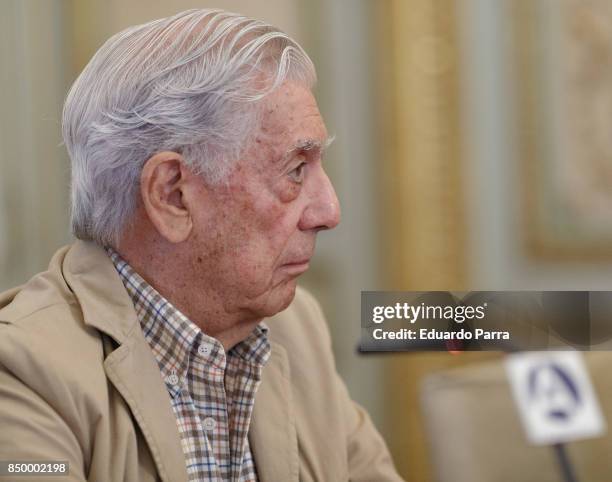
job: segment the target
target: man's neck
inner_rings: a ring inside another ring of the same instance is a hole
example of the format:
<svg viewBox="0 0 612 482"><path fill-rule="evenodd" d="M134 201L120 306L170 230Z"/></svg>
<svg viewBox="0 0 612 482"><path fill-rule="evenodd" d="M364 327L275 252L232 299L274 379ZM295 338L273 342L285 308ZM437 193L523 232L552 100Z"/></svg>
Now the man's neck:
<svg viewBox="0 0 612 482"><path fill-rule="evenodd" d="M164 263L149 256L143 256L143 252L134 255L130 250L113 248L131 267L147 283L151 286L165 299L206 334L218 340L223 346L226 352L249 336L262 318L248 317L238 313L228 313L224 307L223 300L221 300L213 293L199 292L196 300L189 294L188 290L179 288L183 283L177 282L177 267L168 272L168 263ZM149 262L143 263L146 258Z"/></svg>

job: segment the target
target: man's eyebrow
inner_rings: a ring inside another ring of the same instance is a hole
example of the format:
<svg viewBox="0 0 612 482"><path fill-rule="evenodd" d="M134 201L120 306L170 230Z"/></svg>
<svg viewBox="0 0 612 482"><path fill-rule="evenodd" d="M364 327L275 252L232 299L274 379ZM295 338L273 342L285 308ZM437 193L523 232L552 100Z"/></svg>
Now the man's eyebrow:
<svg viewBox="0 0 612 482"><path fill-rule="evenodd" d="M322 153L332 144L335 139L335 136L329 136L326 140L322 142L316 139L300 139L287 151L283 157L283 160L289 160L295 153L303 151L308 151L317 150Z"/></svg>

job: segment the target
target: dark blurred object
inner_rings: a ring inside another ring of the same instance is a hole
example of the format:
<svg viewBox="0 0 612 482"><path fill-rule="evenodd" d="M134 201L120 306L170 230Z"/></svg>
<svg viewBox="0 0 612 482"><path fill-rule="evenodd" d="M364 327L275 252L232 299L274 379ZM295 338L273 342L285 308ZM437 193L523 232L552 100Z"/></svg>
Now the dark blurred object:
<svg viewBox="0 0 612 482"><path fill-rule="evenodd" d="M610 320L612 312L612 292L595 291L591 292L581 291L551 292L542 293L542 306L547 318L551 333L559 337L567 343L577 348L588 349L612 339L612 324Z"/></svg>

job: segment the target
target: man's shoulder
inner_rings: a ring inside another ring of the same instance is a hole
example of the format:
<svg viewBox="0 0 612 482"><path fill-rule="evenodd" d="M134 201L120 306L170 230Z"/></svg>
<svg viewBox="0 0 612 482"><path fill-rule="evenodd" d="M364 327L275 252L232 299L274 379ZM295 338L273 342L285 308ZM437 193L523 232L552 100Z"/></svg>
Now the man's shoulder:
<svg viewBox="0 0 612 482"><path fill-rule="evenodd" d="M80 339L86 331L82 319L82 314L77 300L64 278L61 269L61 265L68 250L68 246L59 250L50 262L49 269L34 276L24 285L11 289L0 294L0 340L7 336L27 337L32 340L38 338L45 341L49 345L54 346L81 341Z"/></svg>
<svg viewBox="0 0 612 482"><path fill-rule="evenodd" d="M73 364L76 360L85 362L89 357L92 349L101 347L101 339L98 331L87 326L83 322L79 305L74 301L57 299L52 303L43 303L39 301L27 299L32 295L26 291L20 291L19 296L12 303L0 310L0 365L5 365L7 359L27 359L31 361L35 358L43 360L49 356L56 361L65 360L66 364Z"/></svg>
<svg viewBox="0 0 612 482"><path fill-rule="evenodd" d="M22 322L26 324L28 319L35 318L38 312L57 306L65 306L74 303L74 297L63 279L59 268L69 247L64 247L53 256L48 270L35 275L25 284L0 293L0 322L6 324L17 324Z"/></svg>
<svg viewBox="0 0 612 482"><path fill-rule="evenodd" d="M37 274L24 285L0 294L0 369L8 371L27 385L34 389L53 383L69 383L90 380L96 378L94 372L103 373L102 341L99 332L84 323L80 306L64 279L58 267L68 248L63 248L54 257L48 271Z"/></svg>

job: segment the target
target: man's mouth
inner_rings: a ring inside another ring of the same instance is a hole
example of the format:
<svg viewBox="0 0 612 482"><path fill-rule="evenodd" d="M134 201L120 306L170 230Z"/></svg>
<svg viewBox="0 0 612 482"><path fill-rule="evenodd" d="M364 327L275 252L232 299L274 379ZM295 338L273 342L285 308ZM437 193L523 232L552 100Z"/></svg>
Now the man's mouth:
<svg viewBox="0 0 612 482"><path fill-rule="evenodd" d="M304 258L304 259L293 261L289 263L286 263L281 266L284 270L288 271L291 274L300 274L304 272L309 268L309 264L310 258Z"/></svg>

